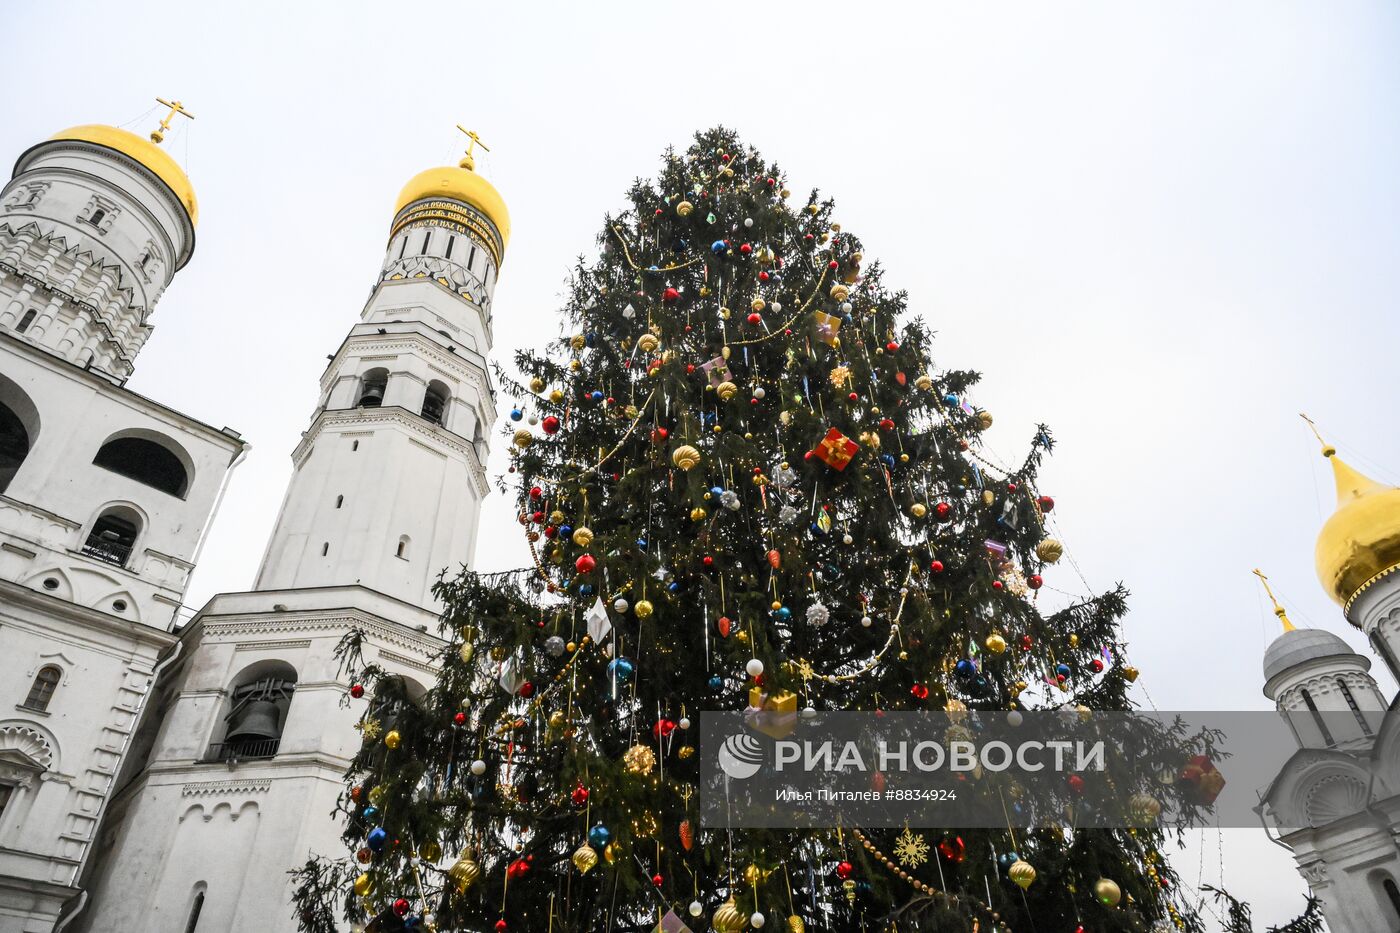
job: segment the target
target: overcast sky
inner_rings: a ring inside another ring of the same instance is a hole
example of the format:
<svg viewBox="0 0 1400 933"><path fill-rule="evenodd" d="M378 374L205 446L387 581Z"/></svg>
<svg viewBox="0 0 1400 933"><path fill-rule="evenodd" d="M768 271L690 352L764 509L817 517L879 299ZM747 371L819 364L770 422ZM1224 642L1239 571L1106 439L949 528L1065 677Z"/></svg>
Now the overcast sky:
<svg viewBox="0 0 1400 933"><path fill-rule="evenodd" d="M191 174L202 206L196 253L161 302L130 387L202 420L242 430L254 449L234 476L187 601L250 586L290 472L290 451L311 417L321 370L362 308L380 265L396 192L420 168L456 161L463 121L492 148L477 165L507 199L515 227L494 303L497 358L554 330L565 274L636 175L655 173L660 151L717 122L733 127L788 170L795 192L817 185L838 200L838 216L938 331L937 362L985 373L974 400L995 413L990 445L1005 462L1018 461L1037 421L1050 423L1060 444L1042 479L1077 567L1095 590L1123 580L1134 593L1126 633L1148 702L1160 709L1262 709L1260 655L1278 629L1249 569L1266 568L1298 624L1327 628L1362 646L1315 580L1314 536L1333 503L1330 474L1296 413L1306 409L1351 462L1392 483L1400 477L1394 298L1400 288L1400 8L1392 4L1262 2L915 4L527 3L9 3L1 5L9 64L0 149L10 157L66 125L102 121L148 132L154 95L180 97L198 118L166 143ZM1285 852L1251 831L1196 834L1176 861L1189 882L1226 883L1270 922L1293 915L1305 890ZM478 567L497 570L527 561L506 500L494 494L485 517ZM1078 594L1085 586L1067 563L1050 571L1048 585ZM499 437L492 472L505 468Z"/></svg>

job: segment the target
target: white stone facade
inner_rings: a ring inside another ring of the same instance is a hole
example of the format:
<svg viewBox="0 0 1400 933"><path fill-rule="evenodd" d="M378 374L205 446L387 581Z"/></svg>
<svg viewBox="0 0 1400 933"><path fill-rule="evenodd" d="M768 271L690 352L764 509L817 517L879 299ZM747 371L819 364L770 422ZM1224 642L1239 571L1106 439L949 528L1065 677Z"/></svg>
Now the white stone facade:
<svg viewBox="0 0 1400 933"><path fill-rule="evenodd" d="M75 140L53 140L32 148L18 160L15 177L0 192L0 933L46 933L79 898L78 883L156 674L177 637L173 630L200 546L231 470L247 447L235 432L211 427L121 387L150 331L149 316L157 299L193 249L193 225L173 193L152 173L122 152Z"/></svg>

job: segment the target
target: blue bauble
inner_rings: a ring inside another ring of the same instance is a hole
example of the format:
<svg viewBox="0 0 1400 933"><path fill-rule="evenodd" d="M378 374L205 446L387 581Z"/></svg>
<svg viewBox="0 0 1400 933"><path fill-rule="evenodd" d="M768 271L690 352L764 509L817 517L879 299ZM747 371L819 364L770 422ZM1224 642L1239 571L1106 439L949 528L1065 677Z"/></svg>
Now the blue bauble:
<svg viewBox="0 0 1400 933"><path fill-rule="evenodd" d="M643 538L639 538L635 541L638 548L644 550L648 547L648 543L647 539Z"/></svg>
<svg viewBox="0 0 1400 933"><path fill-rule="evenodd" d="M723 255L729 247L724 240L717 240L712 243L711 248L712 252L716 255Z"/></svg>
<svg viewBox="0 0 1400 933"><path fill-rule="evenodd" d="M661 271L658 265L652 264L654 265L649 266L647 270L649 273L656 274Z"/></svg>
<svg viewBox="0 0 1400 933"><path fill-rule="evenodd" d="M608 670L609 676L615 678L618 682L623 683L630 681L635 669L634 664L630 659L623 657L619 657L610 662L608 666Z"/></svg>
<svg viewBox="0 0 1400 933"><path fill-rule="evenodd" d="M592 401L599 402L603 400L604 396L603 392L599 390L595 390L588 395Z"/></svg>
<svg viewBox="0 0 1400 933"><path fill-rule="evenodd" d="M590 332L585 334L585 343L587 347L595 347L597 340L596 333Z"/></svg>
<svg viewBox="0 0 1400 933"><path fill-rule="evenodd" d="M723 491L724 491L722 487L717 486L711 488L710 492L713 497L718 498L722 495Z"/></svg>
<svg viewBox="0 0 1400 933"><path fill-rule="evenodd" d="M976 668L974 664L970 659L965 658L958 661L955 668L958 675L965 677L970 677L976 672Z"/></svg>
<svg viewBox="0 0 1400 933"><path fill-rule="evenodd" d="M1061 663L1056 666L1056 672L1058 676L1067 677L1070 675L1071 671L1068 665Z"/></svg>
<svg viewBox="0 0 1400 933"><path fill-rule="evenodd" d="M581 596L590 596L594 595L595 589L593 584L585 583L579 586L579 592Z"/></svg>
<svg viewBox="0 0 1400 933"><path fill-rule="evenodd" d="M559 537L566 540L572 537L573 529L571 525L561 525L559 528Z"/></svg>
<svg viewBox="0 0 1400 933"><path fill-rule="evenodd" d="M1015 862L1019 859L1018 854L1013 851L1000 854L997 858L997 862L1000 868L1004 871L1008 869Z"/></svg>
<svg viewBox="0 0 1400 933"><path fill-rule="evenodd" d="M881 455L882 462L890 469L894 469L896 461L893 455L886 453Z"/></svg>
<svg viewBox="0 0 1400 933"><path fill-rule="evenodd" d="M956 406L959 402L958 396L952 393L945 395L944 400L948 405Z"/></svg>
<svg viewBox="0 0 1400 933"><path fill-rule="evenodd" d="M517 408L511 410L510 417L512 421L520 421L523 417L523 411Z"/></svg>
<svg viewBox="0 0 1400 933"><path fill-rule="evenodd" d="M377 853L381 852L386 844L387 834L383 827L376 827L368 834L366 842L368 847L372 852Z"/></svg>
<svg viewBox="0 0 1400 933"><path fill-rule="evenodd" d="M708 682L708 686L711 692L716 693L723 689L724 683L723 678L719 675L713 675Z"/></svg>
<svg viewBox="0 0 1400 933"><path fill-rule="evenodd" d="M379 814L379 809L374 806L366 806L361 815L364 820L368 822L373 822Z"/></svg>
<svg viewBox="0 0 1400 933"><path fill-rule="evenodd" d="M421 918L413 914L408 914L403 919L403 926L405 930L416 930L421 928Z"/></svg>
<svg viewBox="0 0 1400 933"><path fill-rule="evenodd" d="M588 839L590 844L595 848L601 849L606 847L612 837L609 829L600 822L591 828L588 833Z"/></svg>
<svg viewBox="0 0 1400 933"><path fill-rule="evenodd" d="M678 593L683 589L679 581L672 581L667 585L668 592L673 594Z"/></svg>
<svg viewBox="0 0 1400 933"><path fill-rule="evenodd" d="M791 611L788 607L784 606L776 610L774 610L772 614L774 619L780 622L785 622L789 620L791 616Z"/></svg>

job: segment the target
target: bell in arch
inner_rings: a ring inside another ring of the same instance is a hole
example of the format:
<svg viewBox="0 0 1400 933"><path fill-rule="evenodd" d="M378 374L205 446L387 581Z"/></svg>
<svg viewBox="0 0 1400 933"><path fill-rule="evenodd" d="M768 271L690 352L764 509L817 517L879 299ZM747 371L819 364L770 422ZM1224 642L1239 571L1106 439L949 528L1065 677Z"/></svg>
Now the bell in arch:
<svg viewBox="0 0 1400 933"><path fill-rule="evenodd" d="M381 383L372 383L365 386L358 403L358 407L378 407L382 404L385 392L385 386Z"/></svg>
<svg viewBox="0 0 1400 933"><path fill-rule="evenodd" d="M272 741L280 738L282 731L282 711L278 701L289 700L295 688L293 683L277 678L264 678L236 688L233 693L233 705L227 717L228 726L225 739L225 744L232 745Z"/></svg>

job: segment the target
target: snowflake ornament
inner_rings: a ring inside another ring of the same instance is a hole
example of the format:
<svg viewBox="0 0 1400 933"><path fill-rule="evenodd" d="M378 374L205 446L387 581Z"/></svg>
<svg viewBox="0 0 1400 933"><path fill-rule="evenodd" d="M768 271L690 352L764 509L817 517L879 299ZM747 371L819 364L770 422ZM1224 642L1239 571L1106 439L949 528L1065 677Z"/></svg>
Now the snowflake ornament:
<svg viewBox="0 0 1400 933"><path fill-rule="evenodd" d="M922 836L913 834L907 826L897 840L893 851L900 864L905 868L914 869L928 861L930 850L929 845Z"/></svg>

